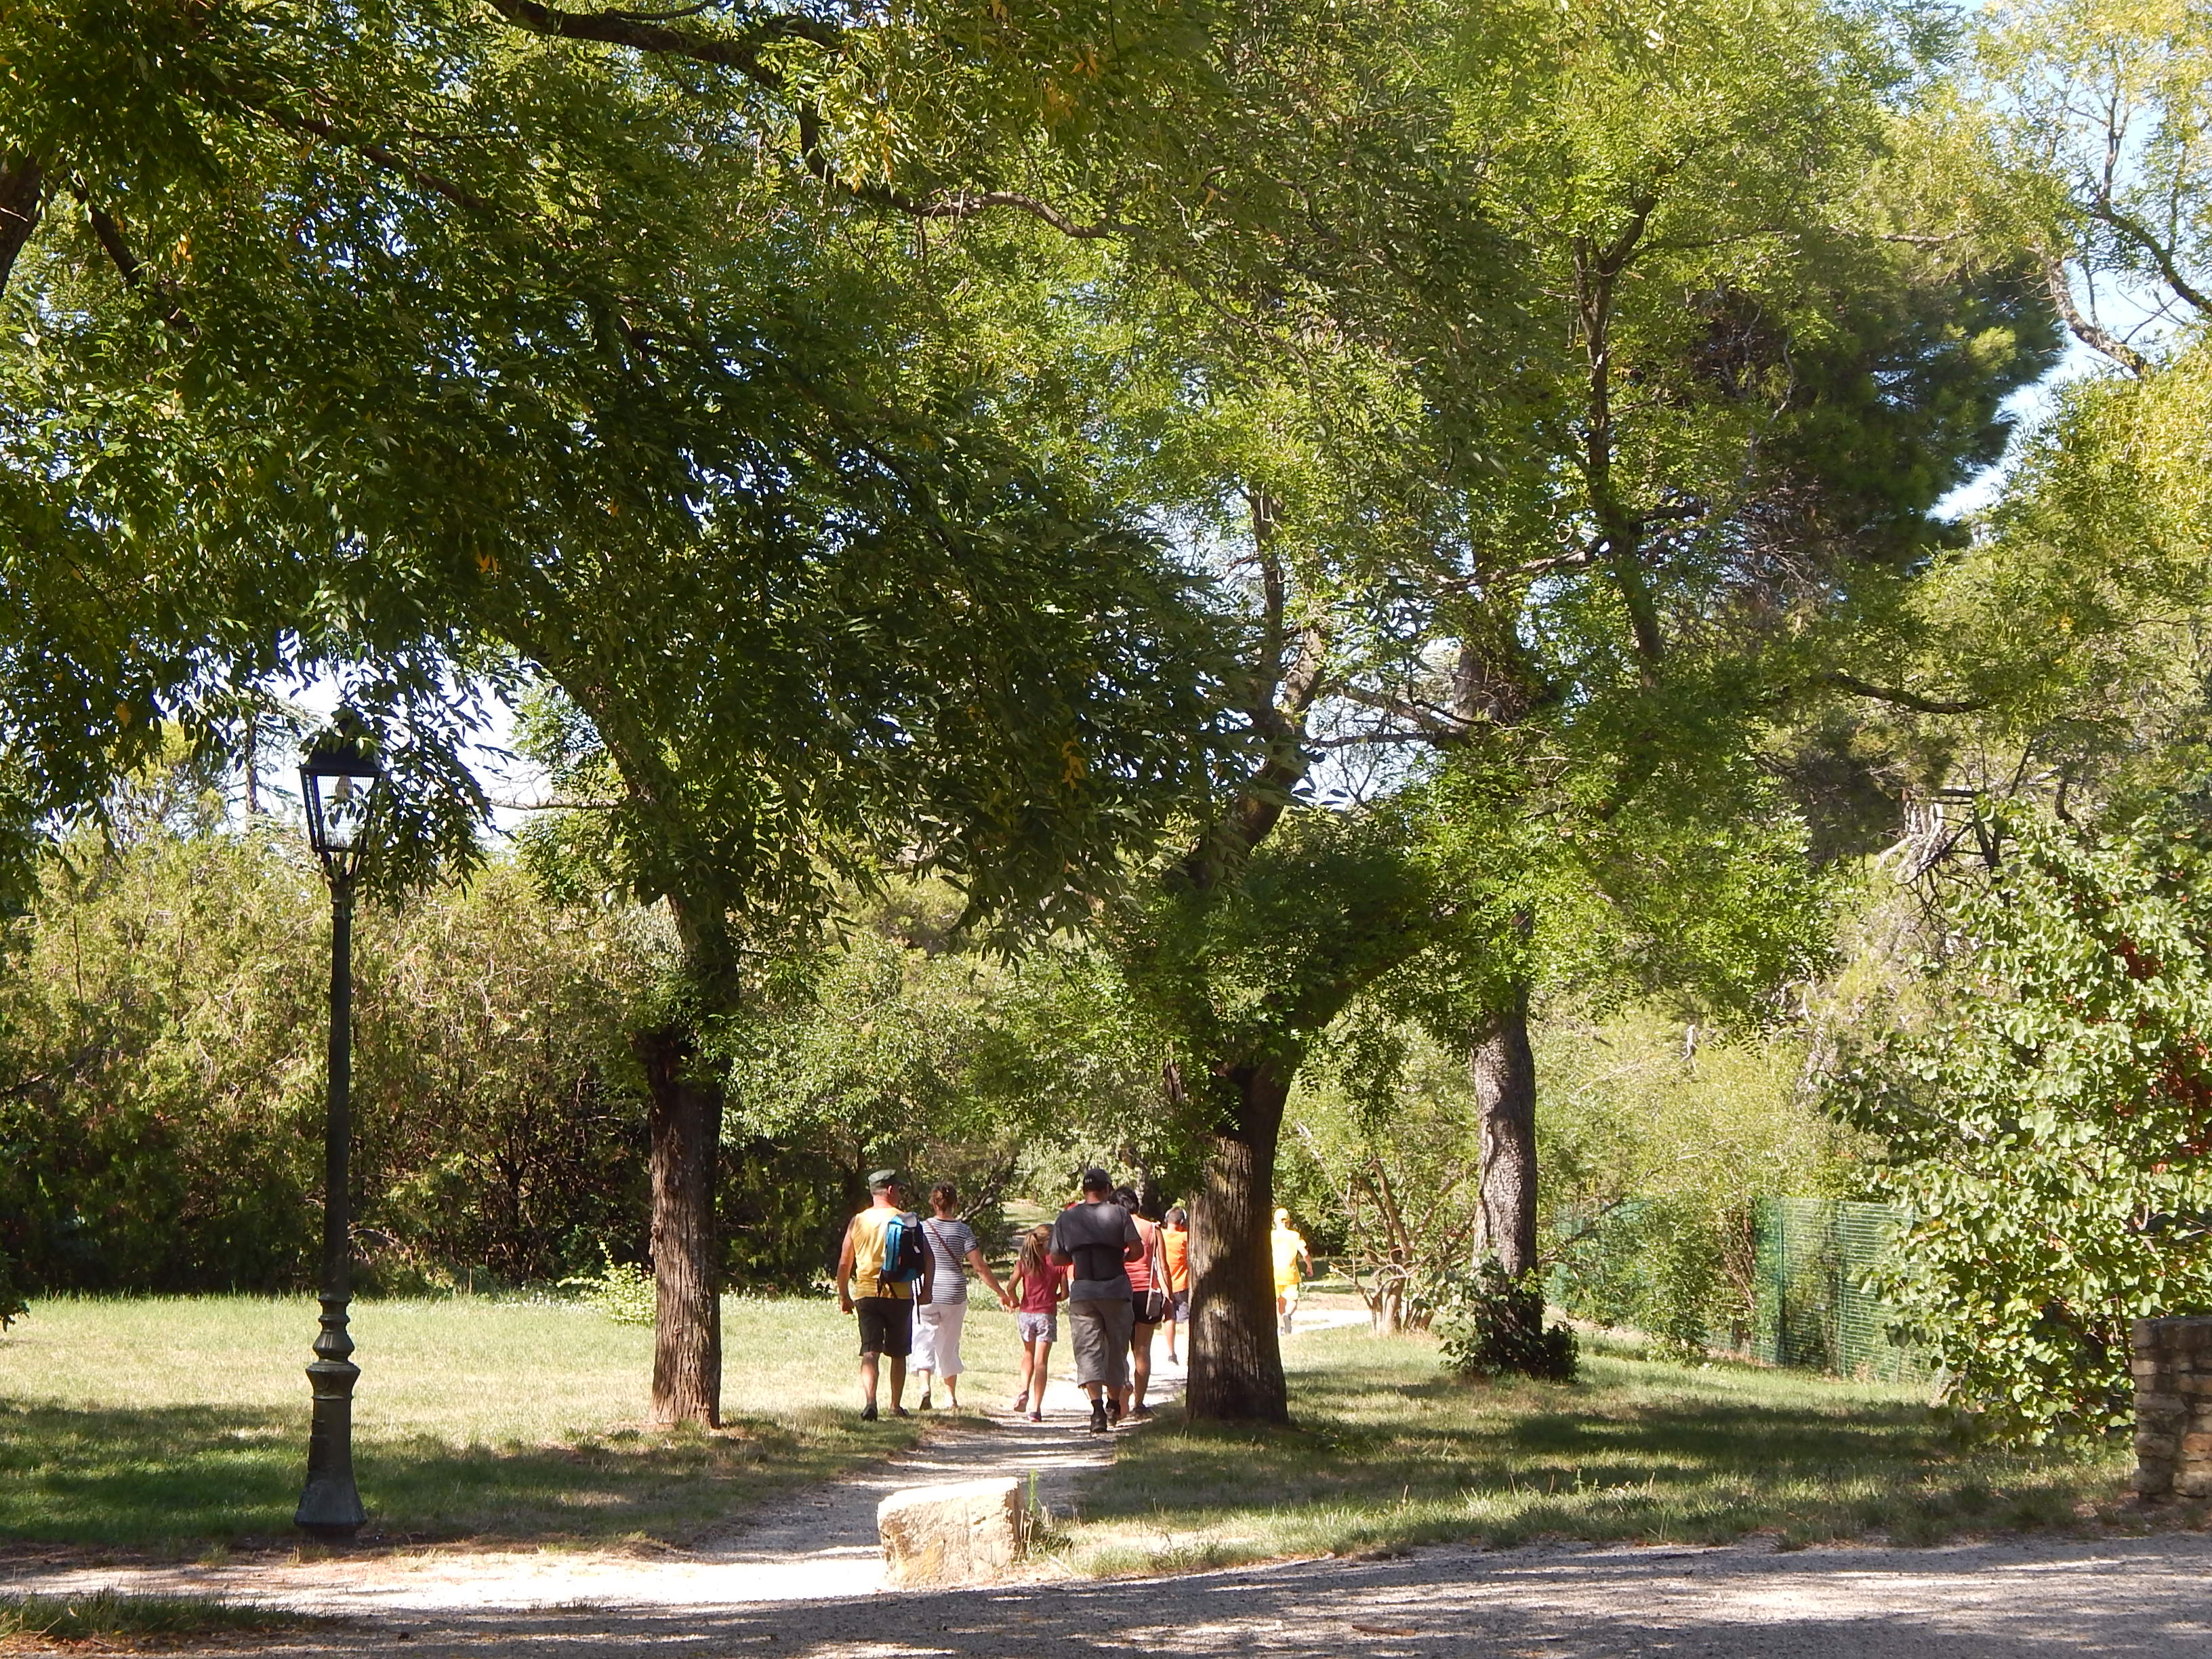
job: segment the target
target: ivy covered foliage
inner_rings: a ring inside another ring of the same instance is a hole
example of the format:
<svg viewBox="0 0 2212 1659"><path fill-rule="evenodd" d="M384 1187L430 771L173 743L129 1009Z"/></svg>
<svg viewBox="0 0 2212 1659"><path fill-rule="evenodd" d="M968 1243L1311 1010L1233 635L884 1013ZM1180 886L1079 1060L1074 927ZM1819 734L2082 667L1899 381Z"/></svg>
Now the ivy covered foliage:
<svg viewBox="0 0 2212 1659"><path fill-rule="evenodd" d="M1958 1400L2004 1431L2032 1437L2098 1432L2129 1419L2129 1326L2136 1317L2212 1310L2212 921L2205 827L2170 815L2142 818L2100 837L2027 808L1993 815L1986 840L1997 866L1960 906L1943 956L1924 967L1947 991L1933 1019L1858 1054L1843 1078L1848 1110L1887 1141L1893 1160L1879 1179L1915 1215L1881 1285L1947 1366Z"/></svg>
<svg viewBox="0 0 2212 1659"><path fill-rule="evenodd" d="M1449 1310L1441 1324L1443 1360L1448 1370L1462 1378L1480 1381L1515 1375L1551 1382L1572 1382L1578 1365L1578 1346L1574 1332L1564 1324L1544 1324L1544 1295L1534 1274L1516 1279L1507 1275L1494 1258L1486 1258L1473 1272L1456 1276L1449 1291Z"/></svg>

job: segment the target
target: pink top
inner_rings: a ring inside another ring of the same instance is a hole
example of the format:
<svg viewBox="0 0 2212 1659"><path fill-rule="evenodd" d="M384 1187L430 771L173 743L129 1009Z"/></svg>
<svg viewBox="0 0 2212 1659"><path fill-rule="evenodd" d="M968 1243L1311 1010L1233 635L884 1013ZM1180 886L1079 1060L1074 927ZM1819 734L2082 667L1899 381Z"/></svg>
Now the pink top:
<svg viewBox="0 0 2212 1659"><path fill-rule="evenodd" d="M1031 1313L1049 1313L1054 1310L1061 1291L1061 1281L1072 1268L1054 1267L1048 1264L1042 1273L1032 1273L1026 1267L1020 1270L1021 1291L1018 1311Z"/></svg>

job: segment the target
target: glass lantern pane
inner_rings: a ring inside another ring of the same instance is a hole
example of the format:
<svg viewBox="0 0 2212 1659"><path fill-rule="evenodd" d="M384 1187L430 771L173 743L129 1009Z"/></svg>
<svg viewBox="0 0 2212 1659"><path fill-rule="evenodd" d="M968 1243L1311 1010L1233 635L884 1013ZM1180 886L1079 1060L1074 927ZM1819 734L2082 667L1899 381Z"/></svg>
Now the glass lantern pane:
<svg viewBox="0 0 2212 1659"><path fill-rule="evenodd" d="M343 775L320 775L313 779L320 809L323 846L331 852L351 852L362 840L370 803L372 780Z"/></svg>

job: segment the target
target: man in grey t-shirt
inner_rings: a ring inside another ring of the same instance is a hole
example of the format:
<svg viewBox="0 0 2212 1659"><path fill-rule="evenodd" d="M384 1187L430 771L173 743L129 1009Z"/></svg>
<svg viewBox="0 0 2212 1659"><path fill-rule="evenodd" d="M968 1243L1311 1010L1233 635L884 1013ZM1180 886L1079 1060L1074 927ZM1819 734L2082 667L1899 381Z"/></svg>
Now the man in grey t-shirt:
<svg viewBox="0 0 2212 1659"><path fill-rule="evenodd" d="M1073 1268L1067 1307L1079 1381L1091 1397L1091 1432L1105 1433L1126 1408L1130 1384L1128 1355L1133 1322L1132 1290L1125 1265L1142 1256L1142 1239L1127 1212L1109 1200L1113 1182L1104 1170L1092 1168L1081 1177L1085 1200L1063 1211L1053 1226L1051 1261Z"/></svg>

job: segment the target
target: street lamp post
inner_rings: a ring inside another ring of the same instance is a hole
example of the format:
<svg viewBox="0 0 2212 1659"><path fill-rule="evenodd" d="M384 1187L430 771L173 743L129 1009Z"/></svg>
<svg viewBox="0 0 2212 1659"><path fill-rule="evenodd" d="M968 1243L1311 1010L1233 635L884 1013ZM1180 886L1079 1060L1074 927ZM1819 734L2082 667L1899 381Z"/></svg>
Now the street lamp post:
<svg viewBox="0 0 2212 1659"><path fill-rule="evenodd" d="M323 866L333 900L325 1149L325 1206L321 1273L319 1333L312 1347L316 1358L307 1368L313 1398L307 1482L295 1516L296 1525L314 1537L339 1542L352 1539L367 1518L356 1487L351 1459L351 1396L360 1370L349 1359L355 1346L347 1332L349 1286L349 1170L351 973L350 931L355 882L375 822L382 769L361 745L359 718L343 712L331 729L310 747L300 769L309 840Z"/></svg>

